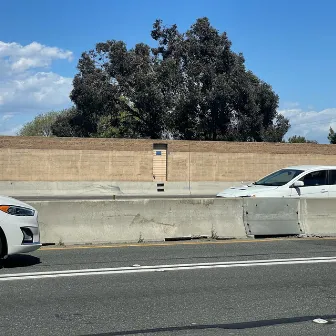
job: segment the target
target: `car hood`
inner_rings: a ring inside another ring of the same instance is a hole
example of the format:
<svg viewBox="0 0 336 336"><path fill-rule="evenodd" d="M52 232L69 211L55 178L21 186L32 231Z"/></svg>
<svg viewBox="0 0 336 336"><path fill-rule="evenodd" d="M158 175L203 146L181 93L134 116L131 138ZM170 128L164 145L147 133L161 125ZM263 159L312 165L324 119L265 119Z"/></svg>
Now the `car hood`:
<svg viewBox="0 0 336 336"><path fill-rule="evenodd" d="M32 207L32 206L14 198L5 196L0 196L0 205L10 205L19 206L27 208L34 210L36 210L36 209Z"/></svg>
<svg viewBox="0 0 336 336"><path fill-rule="evenodd" d="M258 193L277 189L279 187L275 186L263 186L250 184L248 185L243 185L226 189L223 191L217 194L217 197L244 197L253 195Z"/></svg>

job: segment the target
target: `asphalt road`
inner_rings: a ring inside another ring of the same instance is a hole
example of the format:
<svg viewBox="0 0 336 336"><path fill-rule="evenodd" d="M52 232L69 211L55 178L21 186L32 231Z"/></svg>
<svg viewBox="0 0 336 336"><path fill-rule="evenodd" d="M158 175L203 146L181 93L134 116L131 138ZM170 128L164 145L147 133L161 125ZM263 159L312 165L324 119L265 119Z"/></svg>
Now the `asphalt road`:
<svg viewBox="0 0 336 336"><path fill-rule="evenodd" d="M102 335L106 336L127 335L331 335L336 335L336 240L329 239L301 240L250 242L186 243L113 247L49 249L40 250L29 256L17 256L9 258L0 272L0 335ZM326 318L330 323L320 325L312 321L319 317Z"/></svg>
<svg viewBox="0 0 336 336"><path fill-rule="evenodd" d="M88 196L78 196L80 195L74 196L12 196L15 198L25 202L30 201L47 201L70 200L96 200L127 199L163 199L186 198L215 198L215 195L184 195L162 194L159 193L155 195L146 195L142 194L140 195L118 195Z"/></svg>

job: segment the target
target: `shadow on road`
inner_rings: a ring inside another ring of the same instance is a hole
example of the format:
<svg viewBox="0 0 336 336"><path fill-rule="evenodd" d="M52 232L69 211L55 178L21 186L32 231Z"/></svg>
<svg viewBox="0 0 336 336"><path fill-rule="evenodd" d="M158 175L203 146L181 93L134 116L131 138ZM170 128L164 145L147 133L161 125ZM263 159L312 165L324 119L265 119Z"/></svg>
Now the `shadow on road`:
<svg viewBox="0 0 336 336"><path fill-rule="evenodd" d="M14 255L10 256L2 262L2 268L12 268L27 267L39 264L41 263L40 258L33 256L29 255L17 254L19 255Z"/></svg>
<svg viewBox="0 0 336 336"><path fill-rule="evenodd" d="M263 320L246 322L234 323L222 324L200 325L194 325L175 327L155 328L151 329L133 330L112 332L106 333L94 334L94 336L120 336L127 335L150 334L154 334L164 332L170 332L170 333L183 331L196 330L205 330L216 329L229 330L248 329L271 326L286 324L298 323L307 322L311 322L318 317L316 316L301 316L303 317L283 318L279 319ZM336 319L336 315L327 315L320 317L329 321ZM331 321L330 324L335 322ZM82 335L85 336L90 336L88 335Z"/></svg>

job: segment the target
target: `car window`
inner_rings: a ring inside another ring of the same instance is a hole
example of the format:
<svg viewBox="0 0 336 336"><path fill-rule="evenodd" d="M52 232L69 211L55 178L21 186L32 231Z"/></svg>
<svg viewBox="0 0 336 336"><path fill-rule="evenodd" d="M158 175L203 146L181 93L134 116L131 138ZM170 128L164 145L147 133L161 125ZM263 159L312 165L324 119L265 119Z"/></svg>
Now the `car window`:
<svg viewBox="0 0 336 336"><path fill-rule="evenodd" d="M313 186L326 185L327 183L327 171L325 170L321 170L323 171L316 171L308 174L301 178L300 180L303 181L305 186Z"/></svg>
<svg viewBox="0 0 336 336"><path fill-rule="evenodd" d="M281 186L286 184L292 180L294 178L303 172L302 170L290 169L282 169L269 175L254 183L255 185L274 186Z"/></svg>
<svg viewBox="0 0 336 336"><path fill-rule="evenodd" d="M332 185L336 185L336 170L330 170L329 173L329 184Z"/></svg>

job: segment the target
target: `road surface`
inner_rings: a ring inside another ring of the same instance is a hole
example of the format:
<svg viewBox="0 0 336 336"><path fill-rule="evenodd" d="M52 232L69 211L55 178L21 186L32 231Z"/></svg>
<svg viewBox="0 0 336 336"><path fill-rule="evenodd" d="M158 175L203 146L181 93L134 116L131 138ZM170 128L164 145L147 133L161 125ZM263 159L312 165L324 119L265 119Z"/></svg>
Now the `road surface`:
<svg viewBox="0 0 336 336"><path fill-rule="evenodd" d="M153 246L144 244L139 246L68 248L46 248L31 255L10 257L0 271L0 335L44 335L96 335L104 336L131 335L287 335L336 335L336 239L298 239L240 242L227 241L214 243L166 243ZM317 324L312 321L321 317L327 320L328 324Z"/></svg>

